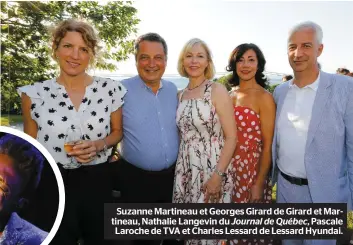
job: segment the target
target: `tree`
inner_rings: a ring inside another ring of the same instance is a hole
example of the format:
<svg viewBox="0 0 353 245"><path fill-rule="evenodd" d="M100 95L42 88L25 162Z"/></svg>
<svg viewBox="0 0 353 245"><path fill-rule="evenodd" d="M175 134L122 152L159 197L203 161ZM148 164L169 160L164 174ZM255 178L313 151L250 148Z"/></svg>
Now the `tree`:
<svg viewBox="0 0 353 245"><path fill-rule="evenodd" d="M215 78L214 81L218 82L224 85L227 89L229 91L231 90L231 86L228 82L228 81L232 74L230 72L229 74L222 76L218 78Z"/></svg>
<svg viewBox="0 0 353 245"><path fill-rule="evenodd" d="M272 94L277 86L281 84L271 84L273 85L269 85L267 89L271 94Z"/></svg>
<svg viewBox="0 0 353 245"><path fill-rule="evenodd" d="M56 66L50 56L51 49L49 28L62 20L72 18L83 19L89 22L98 30L104 49L96 67L100 69L113 71L117 69L115 62L126 60L133 51L133 41L132 37L137 31L136 26L140 21L136 16L137 10L133 7L131 2L127 2L119 1L102 4L94 2L54 1L42 2L39 1L35 2L1 2L1 81L2 85L1 94L2 98L1 111L18 111L20 107L20 99L16 92L17 87L39 81L43 81L54 77L56 72Z"/></svg>
<svg viewBox="0 0 353 245"><path fill-rule="evenodd" d="M231 89L231 85L228 82L232 74L230 73L221 77L217 78L214 79L215 82L218 82L224 85L224 87L225 85L228 91L232 90ZM273 93L275 89L279 84L271 84L267 83L267 86L264 88L267 90L271 93Z"/></svg>

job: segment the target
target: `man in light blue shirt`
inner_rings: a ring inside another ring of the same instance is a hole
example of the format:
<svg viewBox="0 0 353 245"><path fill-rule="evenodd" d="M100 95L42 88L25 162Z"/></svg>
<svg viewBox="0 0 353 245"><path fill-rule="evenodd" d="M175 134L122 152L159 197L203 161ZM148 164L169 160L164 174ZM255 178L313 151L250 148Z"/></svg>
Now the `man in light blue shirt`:
<svg viewBox="0 0 353 245"><path fill-rule="evenodd" d="M160 79L157 87L155 91L145 82L141 76L136 76L122 82L128 92L124 98L123 115L123 138L121 144L121 155L126 161L138 168L148 171L161 171L169 168L175 163L178 152L178 133L176 123L177 93L177 89L175 85L168 81Z"/></svg>
<svg viewBox="0 0 353 245"><path fill-rule="evenodd" d="M156 93L144 82L140 76L136 76L122 82L129 92L124 99L125 101L123 111L123 139L121 143L121 155L126 161L139 168L148 171L159 171L167 169L174 165L177 157L179 144L178 135L176 124L177 92L176 86L171 82L164 80L160 80L160 86Z"/></svg>
<svg viewBox="0 0 353 245"><path fill-rule="evenodd" d="M153 33L148 33L138 38L135 45L135 56L138 75L129 79L123 80L122 83L128 91L124 97L123 116L123 138L120 145L120 152L121 158L116 165L118 186L121 193L122 202L137 203L168 203L172 202L172 198L175 164L178 154L179 140L178 131L176 123L176 112L178 104L177 93L177 87L171 82L161 79L164 73L167 62L167 46L165 40L157 34ZM153 241L134 241L134 244L160 244L161 241ZM164 244L172 244L177 241L164 241Z"/></svg>
<svg viewBox="0 0 353 245"><path fill-rule="evenodd" d="M130 165L132 172L128 177L133 185L138 186L138 181L131 178L136 172L140 173L145 177L153 175L152 179L155 180L155 175L159 173L166 177L161 173L168 173L169 177L166 184L170 184L170 188L167 201L171 201L173 178L174 174L172 170L176 161L178 152L179 142L178 130L176 125L177 95L177 87L172 83L162 79L167 63L167 46L165 40L157 34L153 33L148 33L138 38L135 45L135 54L138 76L133 77L122 81L122 83L128 91L124 98L123 115L123 138L119 149L122 160ZM143 202L148 201L159 201L151 199L151 192L147 201L140 197L144 193L136 193L136 199L130 200ZM122 193L122 197L126 196L133 193ZM164 184L158 181L158 188ZM145 187L146 182L138 188Z"/></svg>

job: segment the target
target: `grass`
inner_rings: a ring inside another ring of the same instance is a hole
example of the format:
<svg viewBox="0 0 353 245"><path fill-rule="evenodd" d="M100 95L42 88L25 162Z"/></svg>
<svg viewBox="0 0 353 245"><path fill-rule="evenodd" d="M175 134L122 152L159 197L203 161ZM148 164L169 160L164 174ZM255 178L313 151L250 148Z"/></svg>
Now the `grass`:
<svg viewBox="0 0 353 245"><path fill-rule="evenodd" d="M23 122L22 115L17 115L5 114L1 114L1 121L0 125L4 126L8 126L16 123L20 123Z"/></svg>
<svg viewBox="0 0 353 245"><path fill-rule="evenodd" d="M349 230L353 230L353 211L348 211L347 216L347 227ZM277 188L276 184L275 184L272 189L272 200L274 204L276 201L276 194Z"/></svg>
<svg viewBox="0 0 353 245"><path fill-rule="evenodd" d="M275 183L272 188L272 201L275 202L276 200L276 196L277 186Z"/></svg>

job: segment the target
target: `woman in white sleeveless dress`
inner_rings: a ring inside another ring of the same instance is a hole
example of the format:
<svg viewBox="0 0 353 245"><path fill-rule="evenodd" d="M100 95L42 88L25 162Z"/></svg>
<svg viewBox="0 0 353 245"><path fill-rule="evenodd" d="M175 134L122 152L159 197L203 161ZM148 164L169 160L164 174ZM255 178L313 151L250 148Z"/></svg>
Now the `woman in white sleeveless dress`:
<svg viewBox="0 0 353 245"><path fill-rule="evenodd" d="M214 203L218 202L227 203L231 203L232 190L233 186L232 179L232 171L229 167L236 144L236 125L233 113L232 102L225 87L223 85L209 81L214 75L214 67L208 46L201 39L191 39L184 47L179 57L178 70L181 75L189 78L189 83L187 87L179 93L179 104L177 112L177 124L179 128L181 139L176 167L173 197L173 203ZM221 244L222 240L188 240L185 244Z"/></svg>

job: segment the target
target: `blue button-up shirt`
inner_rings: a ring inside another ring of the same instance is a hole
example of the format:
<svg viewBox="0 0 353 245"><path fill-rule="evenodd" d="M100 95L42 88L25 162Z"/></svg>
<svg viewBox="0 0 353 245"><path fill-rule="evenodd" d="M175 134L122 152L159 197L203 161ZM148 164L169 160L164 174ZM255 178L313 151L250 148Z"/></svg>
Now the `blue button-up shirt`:
<svg viewBox="0 0 353 245"><path fill-rule="evenodd" d="M120 145L120 154L125 160L139 168L152 171L157 171L165 169L171 166L176 161L179 147L179 140L178 131L176 123L176 112L178 103L177 96L177 87L171 82L165 80L161 80L161 85L156 95L138 76L129 79L123 80L122 83L128 91L124 97L123 116L123 138Z"/></svg>

